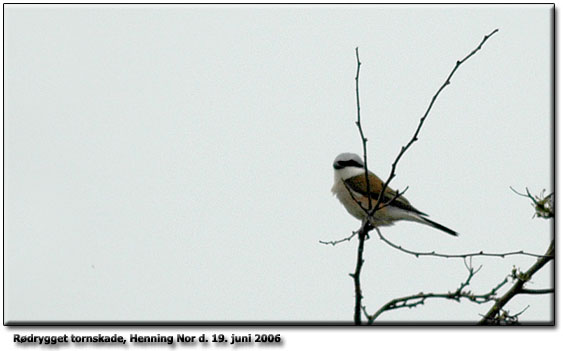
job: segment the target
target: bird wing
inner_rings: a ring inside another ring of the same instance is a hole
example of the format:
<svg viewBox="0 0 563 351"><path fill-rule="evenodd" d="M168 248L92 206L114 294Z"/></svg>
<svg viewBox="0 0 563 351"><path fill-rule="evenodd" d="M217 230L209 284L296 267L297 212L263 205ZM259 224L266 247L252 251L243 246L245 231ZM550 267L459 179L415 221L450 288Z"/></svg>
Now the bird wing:
<svg viewBox="0 0 563 351"><path fill-rule="evenodd" d="M343 180L347 187L351 190L362 195L367 197L367 186L365 174L362 174ZM382 180L373 173L369 172L368 176L370 184L370 189L371 198L373 201L373 206L377 202L384 184ZM413 207L405 197L400 196L391 201L390 205L422 215L427 215ZM389 187L386 187L381 204L387 203L396 196L397 192Z"/></svg>

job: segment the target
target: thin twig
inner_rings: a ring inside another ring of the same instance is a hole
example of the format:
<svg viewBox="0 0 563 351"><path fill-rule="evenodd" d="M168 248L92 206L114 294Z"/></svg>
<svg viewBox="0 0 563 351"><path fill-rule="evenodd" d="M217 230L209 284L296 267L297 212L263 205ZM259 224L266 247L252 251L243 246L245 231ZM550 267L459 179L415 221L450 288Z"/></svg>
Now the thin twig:
<svg viewBox="0 0 563 351"><path fill-rule="evenodd" d="M531 195L528 189L529 188L526 188L527 194L526 194L519 192L511 186L508 187L515 193L520 196L532 199L533 202L534 200L534 199Z"/></svg>
<svg viewBox="0 0 563 351"><path fill-rule="evenodd" d="M334 246L338 244L346 241L350 241L357 233L356 231L353 231L351 235L342 239L333 241L323 241L319 240L319 241L321 244L330 245Z"/></svg>
<svg viewBox="0 0 563 351"><path fill-rule="evenodd" d="M376 230L380 239L390 246L405 253L412 255L416 257L426 256L430 256L446 258L463 258L479 256L496 257L504 258L508 256L522 255L526 256L530 256L538 258L547 257L544 255L542 255L531 253L526 252L522 250L518 251L499 253L490 253L482 251L472 253L458 254L448 254L438 253L434 251L423 252L406 249L401 246L394 243L384 237L380 230L377 227Z"/></svg>
<svg viewBox="0 0 563 351"><path fill-rule="evenodd" d="M359 49L360 48L356 47L355 52L356 53L357 67L355 79L356 91L357 118L356 123L358 129L361 137L363 148L364 164L365 178L367 186L368 203L368 207L366 210L370 211L372 208L372 203L370 187L368 172L367 153L367 139L364 135L361 123L360 108L360 99L359 84L360 70L361 64L359 56ZM360 203L360 207L364 208L363 207Z"/></svg>
<svg viewBox="0 0 563 351"><path fill-rule="evenodd" d="M515 193L520 196L530 199L535 210L535 213L533 217L538 216L536 217L547 219L553 218L555 214L553 207L553 192L547 195L544 195L545 189L538 195L534 197L526 186L526 194L517 191L512 187L510 185L510 189Z"/></svg>
<svg viewBox="0 0 563 351"><path fill-rule="evenodd" d="M517 313L513 316L512 317L517 319L517 317L524 313L530 306L531 305L527 305L523 310Z"/></svg>
<svg viewBox="0 0 563 351"><path fill-rule="evenodd" d="M393 197L389 200L379 206L378 210L382 210L381 209L386 207L392 205L393 202L400 197L405 194L409 187L408 185L403 191L397 191Z"/></svg>

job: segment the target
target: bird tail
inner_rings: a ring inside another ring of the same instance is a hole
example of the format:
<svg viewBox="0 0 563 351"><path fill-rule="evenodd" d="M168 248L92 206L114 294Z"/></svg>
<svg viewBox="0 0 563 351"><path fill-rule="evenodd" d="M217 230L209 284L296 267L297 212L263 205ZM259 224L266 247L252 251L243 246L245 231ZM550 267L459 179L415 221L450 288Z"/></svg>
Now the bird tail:
<svg viewBox="0 0 563 351"><path fill-rule="evenodd" d="M420 222L431 226L435 228L443 231L453 236L458 236L458 233L440 224L422 216L419 216L417 217L423 221Z"/></svg>

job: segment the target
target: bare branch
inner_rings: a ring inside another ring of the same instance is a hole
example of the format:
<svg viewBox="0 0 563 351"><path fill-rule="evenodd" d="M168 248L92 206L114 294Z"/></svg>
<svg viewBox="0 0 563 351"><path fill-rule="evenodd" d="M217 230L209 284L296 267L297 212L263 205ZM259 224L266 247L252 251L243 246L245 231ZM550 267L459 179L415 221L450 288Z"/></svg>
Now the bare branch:
<svg viewBox="0 0 563 351"><path fill-rule="evenodd" d="M555 291L555 289L551 288L547 288L549 289L521 289L520 294L553 294Z"/></svg>
<svg viewBox="0 0 563 351"><path fill-rule="evenodd" d="M499 317L502 309L513 297L522 292L525 283L531 279L533 275L549 262L554 259L554 242L553 239L544 256L538 259L526 272L518 274L516 283L512 287L512 288L496 301L496 302L483 317L479 323L480 325L495 324L495 322Z"/></svg>
<svg viewBox="0 0 563 351"><path fill-rule="evenodd" d="M473 277L478 273L482 266L477 269L474 268L464 260L464 262L468 271L468 276L455 291L444 293L421 293L394 299L385 304L372 315L368 314L364 307L364 312L368 320L366 324L371 324L383 313L387 311L403 308L413 308L423 304L428 299L443 299L454 300L460 302L463 298L477 304L483 304L491 301L495 301L496 295L499 289L505 285L508 281L508 276L488 292L480 294L474 294L468 290L464 290L470 283Z"/></svg>
<svg viewBox="0 0 563 351"><path fill-rule="evenodd" d="M359 242L357 252L356 268L354 273L349 275L354 279L355 295L354 324L361 325L361 311L363 295L362 294L360 276L361 278L361 270L364 262L363 257L363 253L365 240L367 235L367 232L370 228L369 221L365 220L362 226L359 231L359 236L358 234Z"/></svg>
<svg viewBox="0 0 563 351"><path fill-rule="evenodd" d="M364 262L363 257L364 244L369 228L369 219L366 219L358 232L358 238L359 242L357 252L356 268L354 273L350 274L354 281L355 296L354 323L357 325L361 325L361 301L363 297L362 294L360 276L361 278L361 270ZM365 178L367 186L368 200L368 208L366 209L359 203L360 207L365 210L370 211L372 201L368 174L367 153L367 140L364 135L361 123L360 109L359 77L361 64L359 56L359 50L357 46L355 50L356 55L357 65L356 78L355 76L356 90L357 118L356 124L362 140L364 161L364 166ZM347 188L352 196L351 190ZM351 197L357 201L353 196Z"/></svg>
<svg viewBox="0 0 563 351"><path fill-rule="evenodd" d="M361 305L362 296L360 276L362 267L364 262L363 257L364 244L369 232L373 227L370 223L369 219L373 216L383 202L385 192L390 182L395 176L395 172L398 162L407 150L414 142L418 140L418 135L435 101L443 89L450 84L450 80L461 64L462 64L477 52L488 39L499 30L496 29L485 37L476 48L460 61L457 61L455 66L448 76L446 80L434 95L426 111L420 120L414 134L410 140L401 150L392 165L391 172L387 180L383 185L375 206L372 207L372 203L370 185L368 173L367 152L367 139L364 134L361 124L360 107L359 77L361 64L359 56L359 48L355 49L357 63L356 78L355 76L356 90L357 118L356 124L362 140L365 178L367 186L368 202L368 206L367 210L360 204L360 208L364 209L368 215L366 220L364 220L358 234L359 239L355 272L351 275L354 280L355 294L354 323L357 325L361 324L362 304ZM397 192L395 199L401 195ZM387 203L392 203L392 199Z"/></svg>
<svg viewBox="0 0 563 351"><path fill-rule="evenodd" d="M472 253L458 254L448 254L438 253L434 251L424 252L415 251L404 248L403 247L392 242L383 236L383 235L377 227L376 230L380 239L390 246L405 253L412 255L416 257L425 256L430 256L446 258L463 258L479 256L496 257L504 258L508 256L522 255L526 256L530 256L538 258L542 258L546 256L527 252L523 251L524 250L510 252L498 253L490 253L482 251ZM547 256L548 258L553 258L553 256Z"/></svg>
<svg viewBox="0 0 563 351"><path fill-rule="evenodd" d="M495 28L490 34L486 35L477 47L461 60L457 62L445 81L440 87L432 98L424 114L420 119L419 123L413 135L409 141L405 146L402 146L400 151L392 165L390 174L383 186L376 204L372 211L372 215L377 210L379 205L383 199L383 195L389 184L396 175L395 171L398 163L401 158L414 142L418 141L418 135L436 100L444 88L449 85L453 76L460 66L482 48L483 44L493 35L499 30Z"/></svg>

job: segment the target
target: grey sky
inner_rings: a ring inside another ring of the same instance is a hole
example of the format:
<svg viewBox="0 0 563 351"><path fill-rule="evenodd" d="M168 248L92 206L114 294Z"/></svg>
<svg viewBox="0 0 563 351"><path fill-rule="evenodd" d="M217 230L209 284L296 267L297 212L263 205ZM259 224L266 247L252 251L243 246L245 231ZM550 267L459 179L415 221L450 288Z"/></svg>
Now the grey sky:
<svg viewBox="0 0 563 351"><path fill-rule="evenodd" d="M410 249L458 253L483 250L496 252L522 250L543 254L550 241L550 222L534 219L528 201L513 194L508 187L552 190L551 6L5 6L5 317L7 321L67 320L204 321L352 321L353 285L348 273L354 270L356 241L328 247L317 242L345 237L360 226L331 194L333 158L342 151L362 152L355 124L354 47L360 47L362 116L369 149L369 167L384 179L401 146L408 141L429 101L455 64L496 27L501 30L472 58L460 68L435 105L417 142L400 162L392 188L410 187L405 197L433 219L461 233L459 239L411 222L383 229L385 236ZM366 306L372 312L390 299L423 291L454 291L467 276L462 261L410 257L385 245L374 237L366 243L363 283ZM476 321L488 306L436 300L418 308L384 314L381 321ZM535 259L523 258L473 260L484 267L471 284L473 292L485 291L502 280L515 264L526 270ZM530 305L521 320L548 320L551 316L551 296L517 297L507 308L515 313ZM551 267L539 273L531 284L536 288L550 286Z"/></svg>

